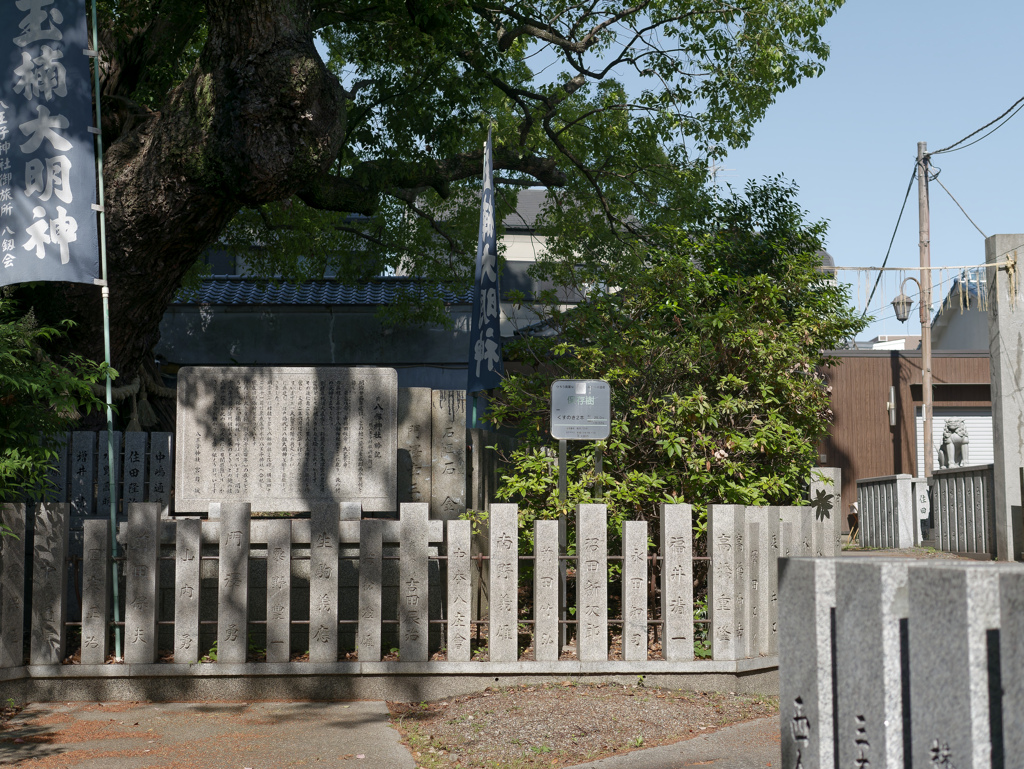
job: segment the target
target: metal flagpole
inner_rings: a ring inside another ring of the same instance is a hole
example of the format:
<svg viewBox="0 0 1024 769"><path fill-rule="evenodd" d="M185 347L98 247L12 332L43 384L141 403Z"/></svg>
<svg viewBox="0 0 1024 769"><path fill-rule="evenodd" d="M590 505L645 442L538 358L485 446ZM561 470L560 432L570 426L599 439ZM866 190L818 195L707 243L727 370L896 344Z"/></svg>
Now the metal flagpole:
<svg viewBox="0 0 1024 769"><path fill-rule="evenodd" d="M101 272L100 281L102 296L105 362L107 366L106 385L106 410L108 449L107 453L109 483L112 575L115 658L122 659L122 653L119 600L118 550L116 520L117 512L116 481L113 428L112 401L112 383L109 371L111 360L109 301L109 288L106 257L102 134L97 13L96 0L91 1L92 49L89 54L93 61L95 116L96 157L98 189L99 237Z"/></svg>

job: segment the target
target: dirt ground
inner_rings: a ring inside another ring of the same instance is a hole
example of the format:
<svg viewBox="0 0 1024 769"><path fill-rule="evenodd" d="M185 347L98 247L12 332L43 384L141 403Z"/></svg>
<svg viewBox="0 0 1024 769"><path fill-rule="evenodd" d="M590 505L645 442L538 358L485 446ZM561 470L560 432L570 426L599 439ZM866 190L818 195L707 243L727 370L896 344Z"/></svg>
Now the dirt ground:
<svg viewBox="0 0 1024 769"><path fill-rule="evenodd" d="M913 547L896 549L883 549L862 547L855 545L843 545L843 554L847 556L903 557L917 559L986 560L991 559L984 555L974 558L966 554L940 551L932 548Z"/></svg>
<svg viewBox="0 0 1024 769"><path fill-rule="evenodd" d="M644 687L638 678L638 685L626 686L610 684L582 685L567 681L555 684L501 688L430 703L388 703L391 719L420 767L431 769L443 767L476 767L491 769L518 769L526 767L565 767L637 749L672 743L751 719L778 715L778 698L730 694L679 692Z"/></svg>

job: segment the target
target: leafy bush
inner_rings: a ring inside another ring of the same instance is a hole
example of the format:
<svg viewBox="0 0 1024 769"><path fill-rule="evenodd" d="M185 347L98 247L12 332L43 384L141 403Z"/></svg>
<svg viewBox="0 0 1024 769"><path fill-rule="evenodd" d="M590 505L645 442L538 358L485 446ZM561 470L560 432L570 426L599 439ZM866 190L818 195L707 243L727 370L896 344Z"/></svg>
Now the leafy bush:
<svg viewBox="0 0 1024 769"><path fill-rule="evenodd" d="M832 285L820 268L824 223L806 223L793 186L770 179L763 184L749 183L744 193L716 200L702 224L658 231L655 236L633 243L634 258L575 273L592 298L567 312L550 305L552 336L525 336L506 348L510 373L492 402L490 418L498 426L514 426L521 440L497 496L519 503L525 550L536 518L554 518L594 499L594 482L603 484L603 502L608 505L610 540L619 537L623 520L646 520L656 524L660 502L689 502L698 512L695 535L702 534L708 503L757 505L805 503L806 481L831 420L829 388L817 369L834 361L827 353L863 327L850 307L845 289ZM568 503L559 506L557 487L557 443L549 435L549 396L551 381L562 378L607 380L611 385L613 414L611 437L603 443L603 474L595 475L595 442L568 442Z"/></svg>
<svg viewBox="0 0 1024 769"><path fill-rule="evenodd" d="M47 480L47 472L57 456L57 443L76 423L80 415L101 407L103 403L93 392L91 385L105 378L107 367L73 354L57 357L47 353L47 348L60 339L71 323L66 322L61 329L37 325L33 312L19 313L7 291L0 291L0 502L8 502L28 497L40 499L53 492Z"/></svg>

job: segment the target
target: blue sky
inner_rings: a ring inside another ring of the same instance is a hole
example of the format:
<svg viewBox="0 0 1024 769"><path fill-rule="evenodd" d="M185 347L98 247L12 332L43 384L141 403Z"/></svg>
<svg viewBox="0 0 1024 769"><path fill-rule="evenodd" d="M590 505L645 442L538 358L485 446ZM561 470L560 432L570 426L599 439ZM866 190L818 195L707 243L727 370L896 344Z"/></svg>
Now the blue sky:
<svg viewBox="0 0 1024 769"><path fill-rule="evenodd" d="M1024 2L993 0L968 5L947 0L850 0L827 24L822 34L832 48L825 74L781 95L756 130L748 148L731 153L718 180L741 188L747 179L782 173L800 186L800 202L812 218L829 220L828 249L838 266L881 266L914 165L918 141L926 141L930 151L950 145L995 118L1024 95ZM941 180L985 234L1024 232L1024 209L1019 189L1024 177L1024 111L992 135L970 148L934 157ZM930 183L932 265L968 265L984 263L984 239L937 183ZM889 274L883 288L884 308L877 293L869 313L880 318L858 337L864 339L880 334L919 333L916 308L907 324L897 322L889 304L898 286L897 274ZM888 265L911 267L919 265L917 189L914 184ZM854 285L854 294L863 309L865 290ZM858 273L844 276L856 284Z"/></svg>

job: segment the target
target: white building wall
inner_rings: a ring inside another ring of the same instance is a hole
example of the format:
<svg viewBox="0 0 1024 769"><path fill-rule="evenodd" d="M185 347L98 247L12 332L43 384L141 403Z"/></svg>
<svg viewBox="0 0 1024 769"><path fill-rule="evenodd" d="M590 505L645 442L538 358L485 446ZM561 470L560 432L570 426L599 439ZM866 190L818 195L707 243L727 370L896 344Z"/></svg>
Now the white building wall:
<svg viewBox="0 0 1024 769"><path fill-rule="evenodd" d="M937 451L941 447L944 427L947 419L960 418L964 420L970 442L968 446L968 465L988 464L994 462L993 443L993 428L991 408L960 408L934 407L932 431L933 439L933 450L935 454L932 458L933 469L938 469ZM919 406L916 410L916 437L917 477L924 477L923 439L924 421Z"/></svg>

